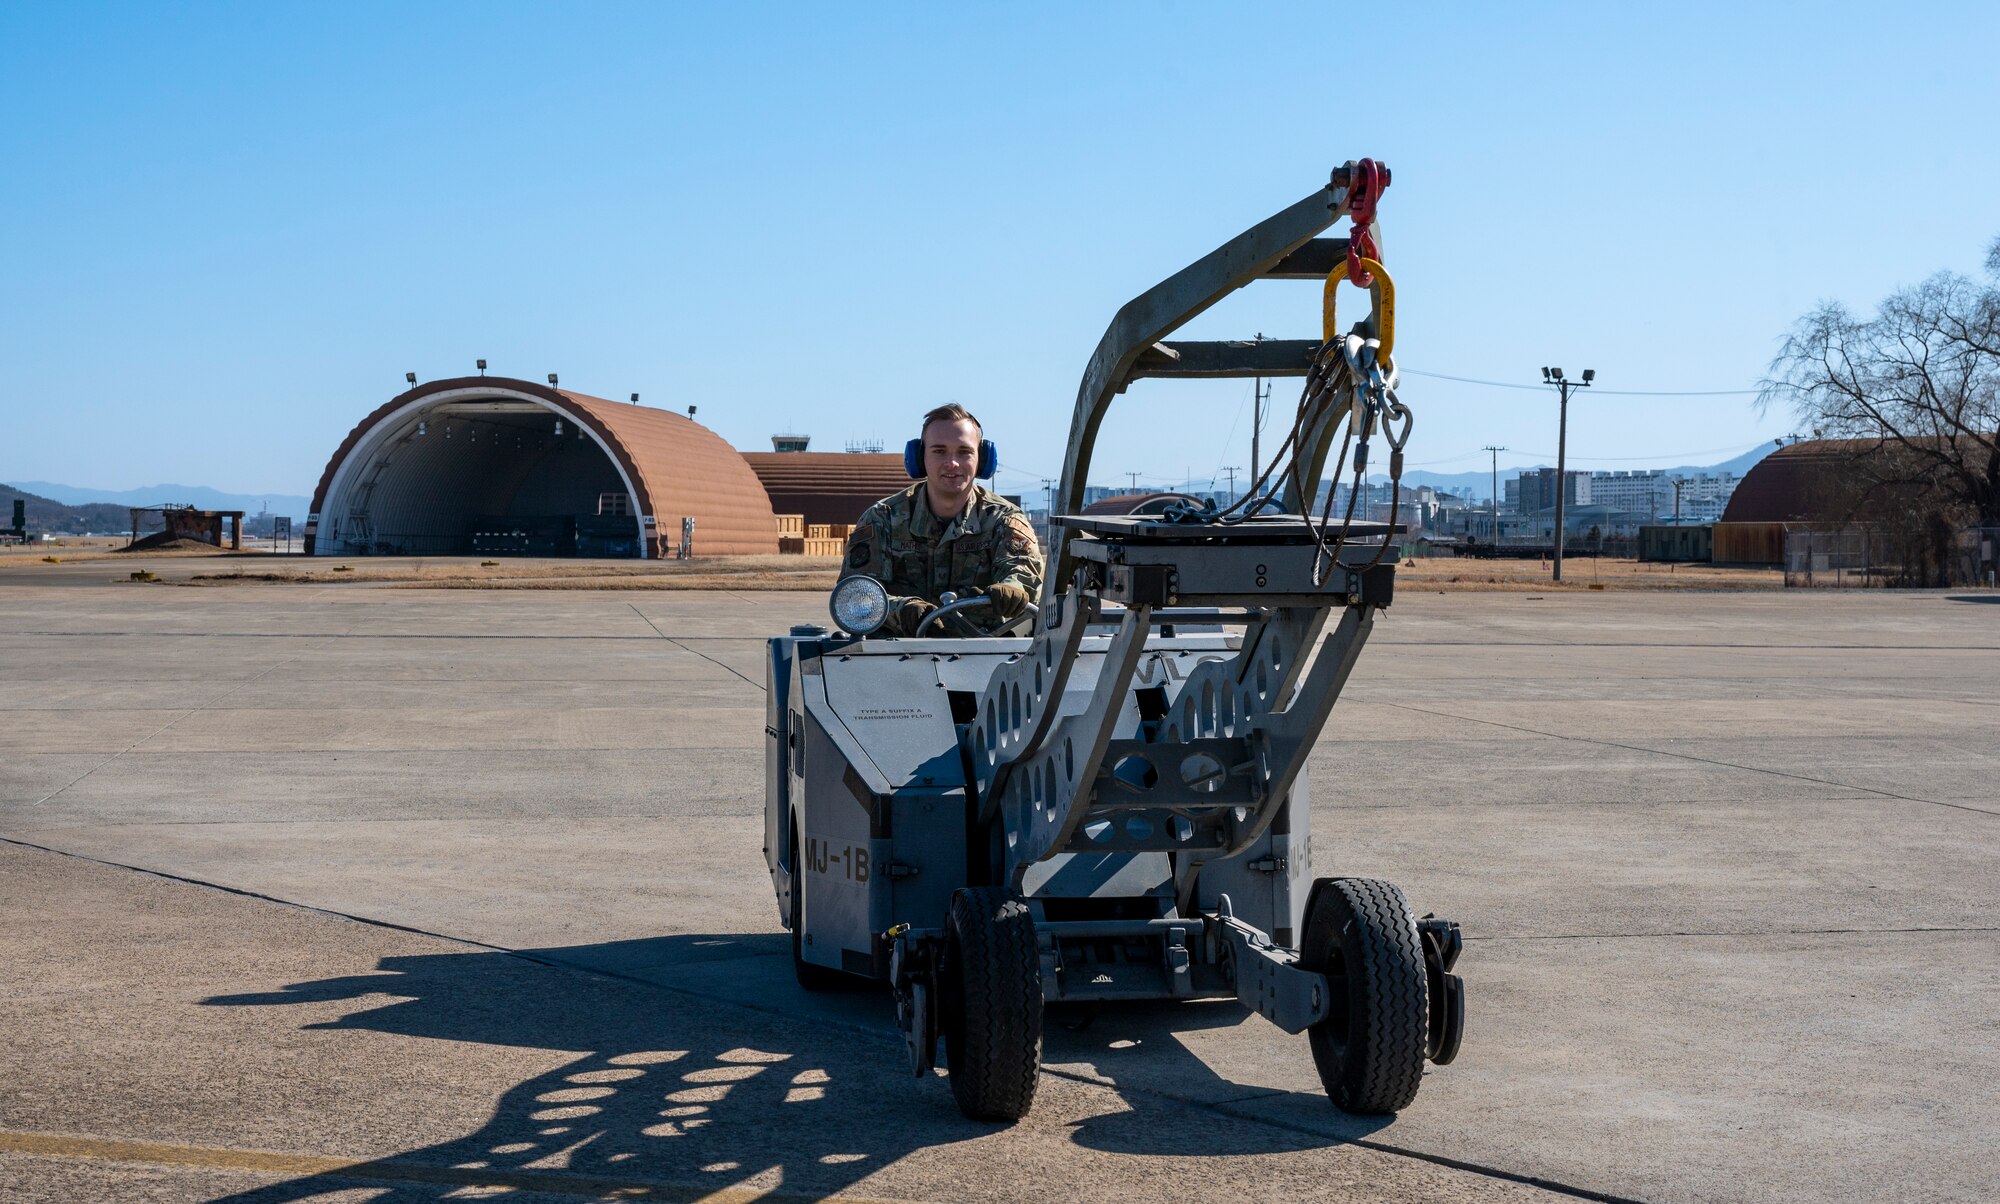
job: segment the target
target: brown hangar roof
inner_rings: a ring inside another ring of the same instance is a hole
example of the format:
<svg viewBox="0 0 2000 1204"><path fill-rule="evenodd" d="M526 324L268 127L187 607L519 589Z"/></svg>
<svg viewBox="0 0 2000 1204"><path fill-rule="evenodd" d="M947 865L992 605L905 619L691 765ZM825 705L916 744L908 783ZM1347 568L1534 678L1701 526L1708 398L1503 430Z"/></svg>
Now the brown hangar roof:
<svg viewBox="0 0 2000 1204"><path fill-rule="evenodd" d="M1082 513L1086 515L1117 516L1163 513L1167 505L1175 501L1198 502L1192 495L1176 492L1157 492L1154 493L1118 495L1101 499L1085 507Z"/></svg>
<svg viewBox="0 0 2000 1204"><path fill-rule="evenodd" d="M428 381L395 397L361 420L332 456L315 490L311 510L319 515L341 465L379 422L430 396L483 389L534 399L594 433L631 482L639 514L655 518L646 555L670 555L680 536L681 518L694 517L696 553L712 555L776 553L777 531L774 513L756 476L723 438L680 413L608 400L513 378L478 376Z"/></svg>
<svg viewBox="0 0 2000 1204"><path fill-rule="evenodd" d="M1845 522L1855 517L1867 501L1863 475L1856 470L1855 462L1881 453L1882 444L1872 439L1848 440L1800 440L1778 448L1752 466L1735 489L1720 521L1726 523Z"/></svg>
<svg viewBox="0 0 2000 1204"><path fill-rule="evenodd" d="M873 503L909 487L914 482L906 473L901 455L878 453L799 452L751 452L740 455L767 491L773 513L803 515L807 524L853 523Z"/></svg>

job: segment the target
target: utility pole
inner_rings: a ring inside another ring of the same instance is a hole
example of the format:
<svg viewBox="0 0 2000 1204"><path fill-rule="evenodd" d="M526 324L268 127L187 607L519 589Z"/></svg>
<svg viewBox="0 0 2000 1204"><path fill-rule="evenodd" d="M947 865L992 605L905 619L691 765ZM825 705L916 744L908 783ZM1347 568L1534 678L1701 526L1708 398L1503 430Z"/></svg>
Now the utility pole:
<svg viewBox="0 0 2000 1204"><path fill-rule="evenodd" d="M1492 527L1490 533L1493 544L1498 545L1498 520L1497 453L1501 450L1510 450L1504 446L1488 445L1481 450L1487 450L1491 455L1492 489L1491 501L1492 517Z"/></svg>
<svg viewBox="0 0 2000 1204"><path fill-rule="evenodd" d="M1052 515L1052 492L1054 479L1043 478L1041 482L1045 492L1045 514Z"/></svg>
<svg viewBox="0 0 2000 1204"><path fill-rule="evenodd" d="M1126 473L1131 479L1131 490L1135 495L1138 491L1137 480L1139 473L1135 471Z"/></svg>
<svg viewBox="0 0 2000 1204"><path fill-rule="evenodd" d="M1566 421L1567 405L1572 388L1588 387L1593 383L1595 374L1593 369L1585 369L1580 383L1566 380L1560 367L1543 367L1544 382L1558 387L1560 396L1558 464L1557 469L1553 569L1552 581L1560 582L1562 578L1562 564L1564 541L1564 502L1566 490Z"/></svg>
<svg viewBox="0 0 2000 1204"><path fill-rule="evenodd" d="M1238 470L1238 466L1223 466L1223 471L1227 473L1229 482L1229 492L1230 504L1234 503L1236 496L1234 484L1235 475Z"/></svg>
<svg viewBox="0 0 2000 1204"><path fill-rule="evenodd" d="M1682 490L1687 481L1683 478L1673 478L1671 482L1674 489L1675 498L1674 525L1678 528L1681 522L1681 502Z"/></svg>
<svg viewBox="0 0 2000 1204"><path fill-rule="evenodd" d="M1262 402L1268 396L1261 376L1256 376L1253 388L1253 416L1251 462L1249 472L1252 482L1257 479L1260 456L1260 443ZM1259 331L1255 337L1255 342L1260 345L1265 336Z"/></svg>

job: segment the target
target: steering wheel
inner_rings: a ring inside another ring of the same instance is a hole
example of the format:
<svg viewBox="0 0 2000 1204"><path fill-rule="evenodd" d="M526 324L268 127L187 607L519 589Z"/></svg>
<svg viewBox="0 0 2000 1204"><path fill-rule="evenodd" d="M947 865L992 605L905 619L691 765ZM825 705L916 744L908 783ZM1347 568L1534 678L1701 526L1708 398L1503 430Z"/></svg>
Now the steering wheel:
<svg viewBox="0 0 2000 1204"><path fill-rule="evenodd" d="M975 636L991 637L1011 634L1033 620L1039 609L1032 603L1025 604L1022 612L989 628L980 626L961 612L979 606L992 607L991 599L983 594L960 597L948 592L942 596L942 603L921 621L912 638L921 638L933 624L950 617L957 623L970 628Z"/></svg>

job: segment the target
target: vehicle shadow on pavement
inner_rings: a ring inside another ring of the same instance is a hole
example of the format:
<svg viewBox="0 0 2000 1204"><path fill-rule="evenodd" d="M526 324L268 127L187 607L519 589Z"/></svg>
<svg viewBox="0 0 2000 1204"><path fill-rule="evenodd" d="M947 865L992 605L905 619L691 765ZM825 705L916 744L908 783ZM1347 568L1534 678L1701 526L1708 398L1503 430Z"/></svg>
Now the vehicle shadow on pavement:
<svg viewBox="0 0 2000 1204"><path fill-rule="evenodd" d="M575 1058L506 1090L477 1131L357 1165L224 1196L224 1204L283 1204L367 1185L392 1204L461 1198L482 1188L621 1198L692 1197L729 1189L790 1199L819 1199L845 1190L916 1151L1005 1133L1006 1127L961 1117L943 1080L913 1081L893 1032L858 1029L854 1018L890 1010L887 992L808 996L793 987L787 938L678 936L559 949L382 958L376 972L291 984L274 991L213 997L208 1007L267 1007L366 999L367 1007L305 1030L350 1030L576 1054ZM1190 1129L1185 1103L1140 1090L1125 1098L1130 1110L1086 1118L1066 1128L1071 1141L1103 1153L1139 1155L1242 1154L1334 1146L1344 1139L1245 1122ZM1177 1043L1163 1039L1144 1077L1213 1085L1222 1081ZM763 1011L708 994L719 975L737 979L735 994L757 996ZM1197 1007L1156 1011L1156 1028L1226 1013ZM649 981L636 981L615 967L642 967Z"/></svg>
<svg viewBox="0 0 2000 1204"><path fill-rule="evenodd" d="M335 1021L303 1026L308 1030L358 1030L468 1043L576 1053L573 1058L504 1092L478 1130L348 1169L311 1175L225 1197L232 1204L277 1204L350 1189L358 1182L388 1187L375 1201L410 1202L458 1198L479 1187L585 1195L688 1198L730 1188L812 1200L841 1191L919 1148L976 1139L995 1128L961 1119L944 1091L914 1090L896 1046L867 1034L814 1029L812 1016L778 1017L696 995L571 968L576 949L539 954L465 953L384 958L374 972L294 984L272 992L211 997L210 1006L256 1007L366 999L367 1005ZM652 943L658 964L713 968L714 939L666 938Z"/></svg>
<svg viewBox="0 0 2000 1204"><path fill-rule="evenodd" d="M1234 1001L1160 1001L1125 1003L1115 1007L1061 1006L1048 1010L1044 1041L1044 1063L1056 1067L1084 1066L1128 1100L1131 1110L1094 1117L1072 1129L1072 1139L1079 1145L1108 1152L1141 1155L1165 1155L1189 1152L1221 1156L1323 1148L1363 1138L1392 1124L1394 1116L1360 1116L1339 1111L1323 1093L1257 1087L1230 1080L1190 1049L1186 1039L1193 1034L1244 1027L1270 1029L1248 1039L1296 1043L1296 1060L1311 1065L1306 1035L1287 1036ZM1166 1123L1160 1113L1177 1107L1180 1100L1229 1111L1233 1105L1256 1101L1265 1118L1255 1125L1212 1125L1193 1135L1178 1121ZM1295 1128L1267 1128L1273 1114L1291 1114Z"/></svg>

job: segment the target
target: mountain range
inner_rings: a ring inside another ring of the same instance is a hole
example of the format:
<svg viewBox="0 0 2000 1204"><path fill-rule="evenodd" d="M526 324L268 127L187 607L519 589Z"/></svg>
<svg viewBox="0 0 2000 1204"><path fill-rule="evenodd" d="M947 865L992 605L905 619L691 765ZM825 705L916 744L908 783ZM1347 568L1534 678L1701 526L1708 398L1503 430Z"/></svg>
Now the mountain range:
<svg viewBox="0 0 2000 1204"><path fill-rule="evenodd" d="M1490 500L1493 477L1491 470L1454 473L1435 473L1415 469L1404 474L1404 484L1412 486L1426 486L1470 499ZM1727 473L1740 476L1780 445L1775 440L1761 444L1747 452L1719 463L1703 466L1684 465L1662 469L1665 475L1686 477ZM1500 467L1499 477L1503 491L1506 481L1521 473L1553 465L1536 464ZM1600 467L1590 464L1570 465L1570 471L1604 471ZM1378 482L1386 481L1386 477L1371 476L1371 480ZM1633 471L1653 471L1648 468Z"/></svg>
<svg viewBox="0 0 2000 1204"><path fill-rule="evenodd" d="M1405 472L1402 483L1411 487L1426 486L1470 500L1488 501L1492 491L1493 474L1491 469L1452 473L1440 473L1417 469ZM1730 459L1711 465L1685 465L1661 469L1667 476L1692 476L1726 473L1740 476L1780 445L1775 441L1769 441ZM1140 491L1207 493L1219 484L1203 478L1186 482L1156 484L1147 480ZM1503 490L1506 482L1520 473L1550 466L1541 464L1501 466L1497 473ZM1025 504L1040 506L1041 490L1038 483L1023 492ZM1598 464L1571 465L1570 471L1600 471ZM1369 479L1372 484L1385 484L1389 478L1385 474L1371 473ZM1636 468L1632 471L1653 471L1649 468ZM1378 453L1377 463L1387 460ZM1239 477L1239 486L1248 484Z"/></svg>
<svg viewBox="0 0 2000 1204"><path fill-rule="evenodd" d="M287 515L302 524L310 506L310 498L298 495L229 493L207 486L161 484L123 490L100 489L40 481L18 481L0 490L0 501L17 492L73 508L88 508L93 512L87 520L78 515L76 522L87 522L89 529L121 529L126 521L122 507L188 504L208 510L241 510L252 516L268 508L272 515ZM1406 486L1426 486L1472 500L1488 500L1493 477L1489 469L1440 474L1420 469L1404 473ZM1711 465L1666 468L1667 475L1689 476L1727 472L1740 476L1779 445L1772 440L1730 459ZM1145 490L1205 493L1213 487L1207 479L1169 484L1146 483ZM1004 491L1021 493L1026 505L1040 505L1039 481L1017 483L1009 478L1002 486ZM1502 483L1520 473L1545 466L1538 464L1501 467L1499 474ZM1386 483L1386 476L1371 474L1371 482Z"/></svg>
<svg viewBox="0 0 2000 1204"><path fill-rule="evenodd" d="M12 489L72 507L105 504L123 507L149 507L163 504L192 505L200 509L229 511L240 510L253 517L267 508L271 514L290 517L302 524L311 504L306 496L275 494L235 494L208 487L177 484L158 484L123 490L82 487L42 481L14 481L5 483Z"/></svg>

